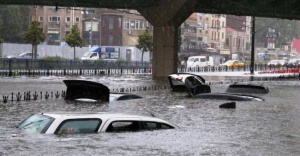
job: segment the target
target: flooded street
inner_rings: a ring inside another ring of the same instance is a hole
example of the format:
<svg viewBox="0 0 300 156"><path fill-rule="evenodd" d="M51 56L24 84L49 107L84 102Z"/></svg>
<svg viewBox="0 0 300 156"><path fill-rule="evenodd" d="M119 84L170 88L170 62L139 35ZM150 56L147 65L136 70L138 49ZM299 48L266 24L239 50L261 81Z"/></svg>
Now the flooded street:
<svg viewBox="0 0 300 156"><path fill-rule="evenodd" d="M300 98L299 93L300 81L274 81L263 83L269 87L270 93L262 96L266 100L262 102L254 101L237 102L237 109L220 109L219 105L227 101L188 98L185 93L173 93L168 90L134 92L146 98L142 99L93 104L76 102L66 102L62 98L56 99L14 102L3 103L1 96L0 109L0 155L22 156L27 155L70 155L74 156L85 155L119 156L170 155L222 155L265 156L300 155ZM30 114L40 112L47 112L49 111L96 111L125 112L146 115L150 115L149 111L157 117L171 122L178 125L181 129L127 133L109 133L68 135L62 136L26 133L15 128L18 123ZM64 77L10 78L1 78L0 82L2 95L14 92L37 91L59 91L67 89L62 81L63 79L81 79L99 82L113 88L168 84L168 82L154 82L150 76L123 76L121 77L92 77L68 78ZM224 92L229 84L211 85L212 92Z"/></svg>

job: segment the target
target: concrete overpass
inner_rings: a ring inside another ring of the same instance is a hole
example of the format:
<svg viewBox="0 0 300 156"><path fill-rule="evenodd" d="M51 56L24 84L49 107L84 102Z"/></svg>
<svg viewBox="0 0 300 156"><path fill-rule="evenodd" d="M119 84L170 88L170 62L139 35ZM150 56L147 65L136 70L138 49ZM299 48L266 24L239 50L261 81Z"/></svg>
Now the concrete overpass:
<svg viewBox="0 0 300 156"><path fill-rule="evenodd" d="M137 9L154 27L154 33L153 31L154 38L153 61L153 79L166 79L169 74L172 73L177 72L178 44L178 38L177 40L179 26L194 12L217 14L229 14L241 16L243 15L248 16L266 17L290 19L300 19L299 13L300 11L297 7L300 5L300 0L291 0L287 1L281 0L0 0L0 4L5 5L34 5L55 6L62 7L66 6L73 7L111 8L120 9Z"/></svg>

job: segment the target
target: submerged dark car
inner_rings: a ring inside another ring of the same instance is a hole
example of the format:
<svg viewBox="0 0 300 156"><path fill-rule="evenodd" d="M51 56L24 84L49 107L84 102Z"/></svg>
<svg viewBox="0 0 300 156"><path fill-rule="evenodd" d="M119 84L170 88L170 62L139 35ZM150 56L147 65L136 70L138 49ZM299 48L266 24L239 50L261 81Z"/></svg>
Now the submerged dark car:
<svg viewBox="0 0 300 156"><path fill-rule="evenodd" d="M178 73L176 74L172 74L168 76L172 91L176 92L180 92L184 91L188 92L188 94L195 98L210 99L230 100L233 101L264 101L264 99L258 96L252 95L253 94L265 94L269 92L269 91L267 87L262 85L242 84L236 84L230 85L225 93L211 93L211 90L209 85L205 84L205 79L202 77L198 75L187 73Z"/></svg>
<svg viewBox="0 0 300 156"><path fill-rule="evenodd" d="M227 93L233 93L250 94L265 94L269 93L269 91L268 87L263 84L246 83L234 83L230 85L229 85L226 90Z"/></svg>
<svg viewBox="0 0 300 156"><path fill-rule="evenodd" d="M100 83L91 81L81 80L65 80L63 81L67 87L66 96L65 95L65 100L73 100L87 102L91 102L104 101L106 102L123 100L138 99L143 98L140 96L135 94L127 93L122 93L110 92L109 88L106 86Z"/></svg>

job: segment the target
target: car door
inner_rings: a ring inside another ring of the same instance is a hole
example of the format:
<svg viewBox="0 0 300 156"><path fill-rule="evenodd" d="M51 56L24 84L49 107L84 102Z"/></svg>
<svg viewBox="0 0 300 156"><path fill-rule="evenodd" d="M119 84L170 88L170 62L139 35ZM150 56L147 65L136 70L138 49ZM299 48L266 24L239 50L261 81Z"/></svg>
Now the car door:
<svg viewBox="0 0 300 156"><path fill-rule="evenodd" d="M102 127L100 127L100 132L111 132L115 133L126 132L134 132L143 130L143 128L140 122L141 122L141 119L139 118L110 118L104 123Z"/></svg>

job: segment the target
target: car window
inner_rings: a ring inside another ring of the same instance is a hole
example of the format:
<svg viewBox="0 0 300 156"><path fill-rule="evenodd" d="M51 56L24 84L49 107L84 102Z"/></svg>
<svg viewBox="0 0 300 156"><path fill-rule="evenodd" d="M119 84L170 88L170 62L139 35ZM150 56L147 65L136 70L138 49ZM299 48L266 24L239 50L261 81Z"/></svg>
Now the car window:
<svg viewBox="0 0 300 156"><path fill-rule="evenodd" d="M55 132L55 134L71 134L88 133L95 133L97 132L99 127L100 127L101 121L100 119L73 119L71 120L67 120L61 123L58 127Z"/></svg>
<svg viewBox="0 0 300 156"><path fill-rule="evenodd" d="M41 133L45 133L45 132L53 121L54 121L54 119L48 116L39 114L35 114L30 116L21 122L18 126L19 129L25 129L34 132Z"/></svg>
<svg viewBox="0 0 300 156"><path fill-rule="evenodd" d="M147 129L150 130L167 129L171 129L175 128L171 126L163 123L153 122L144 122L144 124L145 124Z"/></svg>
<svg viewBox="0 0 300 156"><path fill-rule="evenodd" d="M198 62L199 60L199 58L196 58L195 57L194 62Z"/></svg>
<svg viewBox="0 0 300 156"><path fill-rule="evenodd" d="M202 62L206 62L206 59L204 58L200 58L201 63Z"/></svg>
<svg viewBox="0 0 300 156"><path fill-rule="evenodd" d="M188 58L188 61L194 61L194 58Z"/></svg>
<svg viewBox="0 0 300 156"><path fill-rule="evenodd" d="M129 132L140 131L140 129L139 122L137 121L115 121L111 123L110 124L106 130L106 132Z"/></svg>

